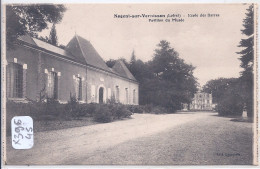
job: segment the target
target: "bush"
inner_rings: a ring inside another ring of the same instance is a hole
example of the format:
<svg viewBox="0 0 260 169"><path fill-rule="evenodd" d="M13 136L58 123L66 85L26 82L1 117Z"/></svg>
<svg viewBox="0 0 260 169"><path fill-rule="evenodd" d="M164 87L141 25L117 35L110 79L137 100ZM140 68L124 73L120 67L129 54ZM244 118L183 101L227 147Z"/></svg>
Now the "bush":
<svg viewBox="0 0 260 169"><path fill-rule="evenodd" d="M160 106L155 106L151 104L147 104L149 105L132 105L128 106L128 110L134 113L145 113L158 114L162 114L169 113L172 111L164 107Z"/></svg>
<svg viewBox="0 0 260 169"><path fill-rule="evenodd" d="M82 116L84 116L84 113L82 113L82 107L79 106L79 103L75 96L71 96L70 94L70 99L66 105L66 110L62 116L63 116L67 119L75 118L77 119Z"/></svg>
<svg viewBox="0 0 260 169"><path fill-rule="evenodd" d="M216 109L219 115L222 116L242 116L243 110L244 105L242 100L240 96L238 94L234 93L228 93L230 94L225 94L222 100L218 102L218 106L217 104Z"/></svg>
<svg viewBox="0 0 260 169"><path fill-rule="evenodd" d="M112 100L106 104L97 104L93 103L87 104L80 104L75 97L71 97L67 104L62 104L55 100L50 98L46 99L46 102L40 102L32 101L28 103L19 103L8 101L7 104L7 118L8 122L11 121L11 117L24 115L31 116L35 120L41 121L58 120L65 120L78 119L82 117L94 117L94 120L98 122L109 122L117 119L128 118L135 112L140 112L142 111L141 107L136 106L130 108L120 103L116 103Z"/></svg>
<svg viewBox="0 0 260 169"><path fill-rule="evenodd" d="M120 103L116 103L110 102L107 104L98 104L94 105L96 106L93 116L95 121L100 122L110 122L114 120L119 120L124 118L128 118L133 114L130 110L129 112L127 105L124 105Z"/></svg>
<svg viewBox="0 0 260 169"><path fill-rule="evenodd" d="M135 113L145 113L160 114L170 113L172 111L164 107L160 106L156 106L149 104L147 105L128 105L127 108L130 112Z"/></svg>
<svg viewBox="0 0 260 169"><path fill-rule="evenodd" d="M110 110L113 111L114 117L116 117L118 119L126 118L130 117L133 113L127 109L127 106L122 104L111 104L108 106L112 109Z"/></svg>
<svg viewBox="0 0 260 169"><path fill-rule="evenodd" d="M155 114L164 114L169 113L169 110L163 107L159 106L154 106L156 107L153 107L151 112Z"/></svg>
<svg viewBox="0 0 260 169"><path fill-rule="evenodd" d="M113 112L112 114L110 107L109 109L108 105L102 104L98 105L96 105L96 107L95 111L94 116L93 115L95 121L99 122L108 123L106 122L111 122L113 119Z"/></svg>
<svg viewBox="0 0 260 169"><path fill-rule="evenodd" d="M93 103L89 103L91 104L83 103L85 104L81 104L77 105L79 106L79 112L80 110L79 116L92 117L94 116L92 115L94 115L97 104Z"/></svg>
<svg viewBox="0 0 260 169"><path fill-rule="evenodd" d="M143 113L144 111L143 106L137 105L128 105L127 108L130 112L135 113Z"/></svg>
<svg viewBox="0 0 260 169"><path fill-rule="evenodd" d="M152 110L154 106L151 104L146 104L148 105L144 105L143 108L144 112L147 113L151 113Z"/></svg>

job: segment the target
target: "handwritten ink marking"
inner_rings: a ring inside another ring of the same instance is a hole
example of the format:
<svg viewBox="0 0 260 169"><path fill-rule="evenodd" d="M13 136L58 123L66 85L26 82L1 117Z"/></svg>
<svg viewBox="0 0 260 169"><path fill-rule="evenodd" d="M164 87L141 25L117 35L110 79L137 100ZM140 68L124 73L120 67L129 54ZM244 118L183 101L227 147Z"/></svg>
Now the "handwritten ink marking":
<svg viewBox="0 0 260 169"><path fill-rule="evenodd" d="M33 131L33 119L29 116L16 116L11 119L12 136L12 147L15 149L28 149L32 148L34 144Z"/></svg>

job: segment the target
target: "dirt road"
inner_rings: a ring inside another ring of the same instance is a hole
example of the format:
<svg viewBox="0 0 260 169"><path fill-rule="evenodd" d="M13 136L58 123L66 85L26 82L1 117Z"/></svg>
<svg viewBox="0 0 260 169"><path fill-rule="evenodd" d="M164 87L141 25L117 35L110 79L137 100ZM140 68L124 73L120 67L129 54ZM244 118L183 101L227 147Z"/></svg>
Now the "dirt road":
<svg viewBox="0 0 260 169"><path fill-rule="evenodd" d="M252 164L252 123L233 122L228 118L218 117L213 113L197 112L195 113L187 113L160 115L144 114L134 114L131 119L110 123L60 130L36 133L35 136L35 144L33 148L29 150L16 150L12 148L10 144L12 138L8 138L7 153L7 164L91 164L116 164L120 165L129 164L133 164L137 165L141 164L154 165L158 164L165 165L190 164Z"/></svg>

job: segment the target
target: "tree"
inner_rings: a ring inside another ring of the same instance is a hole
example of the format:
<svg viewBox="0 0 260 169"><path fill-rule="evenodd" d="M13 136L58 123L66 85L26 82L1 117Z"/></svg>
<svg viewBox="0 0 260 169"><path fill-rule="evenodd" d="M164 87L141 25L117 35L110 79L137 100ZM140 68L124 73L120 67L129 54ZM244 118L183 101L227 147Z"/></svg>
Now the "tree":
<svg viewBox="0 0 260 169"><path fill-rule="evenodd" d="M180 59L177 51L170 47L170 43L164 40L162 40L157 46L159 47L155 51L152 61L148 62L148 67L153 74L153 77L149 77L149 78L145 80L147 94L144 95L150 98L144 99L153 104L162 106L174 111L181 108L181 103L190 103L194 94L197 90L197 83L196 79L193 75L193 70L196 68L191 65L185 63L183 59Z"/></svg>
<svg viewBox="0 0 260 169"><path fill-rule="evenodd" d="M106 61L107 66L111 68L114 66L117 61L121 60L129 70L130 65L125 58L120 58L116 60L112 59L108 59L110 60Z"/></svg>
<svg viewBox="0 0 260 169"><path fill-rule="evenodd" d="M202 91L207 93L211 93L212 95L212 102L217 104L218 103L222 100L224 95L226 94L229 87L232 86L233 86L239 82L239 79L235 78L220 78L212 80L209 81L203 86Z"/></svg>
<svg viewBox="0 0 260 169"><path fill-rule="evenodd" d="M134 77L138 76L138 72L139 70L137 66L138 66L137 63L135 52L134 50L133 50L129 65L129 68L130 72L134 75L132 76L136 76Z"/></svg>
<svg viewBox="0 0 260 169"><path fill-rule="evenodd" d="M111 68L113 67L116 62L117 61L113 59L109 59L111 60L106 61L107 66Z"/></svg>
<svg viewBox="0 0 260 169"><path fill-rule="evenodd" d="M211 80L206 83L207 84L203 86L203 92L212 93L213 101L213 103L217 104L217 110L220 116L241 116L243 111L243 106L244 106L241 95L240 88L241 84L239 78L218 78L220 79Z"/></svg>
<svg viewBox="0 0 260 169"><path fill-rule="evenodd" d="M52 45L57 46L58 44L58 40L56 30L55 24L54 23L51 29L49 37L49 41Z"/></svg>
<svg viewBox="0 0 260 169"><path fill-rule="evenodd" d="M42 31L44 29L48 28L48 23L59 23L61 20L66 9L63 5L28 5L24 6L20 5L7 5L6 8L6 36L7 48L13 48L16 41L18 37L22 35L29 34L32 36L36 36L38 32Z"/></svg>
<svg viewBox="0 0 260 169"><path fill-rule="evenodd" d="M170 47L170 43L166 41L161 41L158 45L158 47L155 51L153 59L147 62L144 62L140 60L136 60L136 56L134 50L132 53L131 59L129 64L125 59L120 59L122 60L139 83L139 102L141 105L150 104L167 108L169 111L173 112L176 110L181 108L181 103L190 103L192 100L194 94L197 90L197 79L193 75L194 66L185 63L184 60L179 58L179 54L174 49ZM109 67L111 67L115 64L115 60L110 59L106 62Z"/></svg>
<svg viewBox="0 0 260 169"><path fill-rule="evenodd" d="M241 61L241 65L240 65L243 69L243 70L240 77L241 83L241 92L243 100L246 105L247 115L249 117L253 117L253 83L253 76L254 46L254 6L252 3L247 10L246 17L243 21L243 23L244 29L241 30L242 34L246 35L249 38L245 39L241 39L240 44L237 46L244 48L244 49L237 53L241 55L240 59Z"/></svg>
<svg viewBox="0 0 260 169"><path fill-rule="evenodd" d="M136 58L135 51L133 50L130 62L130 64L132 64L136 62Z"/></svg>

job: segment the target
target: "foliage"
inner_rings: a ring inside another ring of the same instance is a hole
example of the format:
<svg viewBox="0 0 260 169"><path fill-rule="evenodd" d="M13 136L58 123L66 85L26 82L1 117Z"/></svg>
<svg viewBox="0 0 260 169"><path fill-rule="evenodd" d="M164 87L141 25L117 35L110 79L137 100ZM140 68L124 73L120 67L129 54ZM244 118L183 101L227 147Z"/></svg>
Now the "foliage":
<svg viewBox="0 0 260 169"><path fill-rule="evenodd" d="M160 106L154 106L151 104L147 104L145 105L128 105L127 108L130 112L135 113L143 113L158 114L163 114L170 113L172 112L164 107Z"/></svg>
<svg viewBox="0 0 260 169"><path fill-rule="evenodd" d="M96 107L95 111L93 115L95 121L100 122L104 122L104 123L119 119L118 120L125 118L129 118L133 113L128 110L126 105L124 105L120 103L115 103L111 102L107 104L97 104Z"/></svg>
<svg viewBox="0 0 260 169"><path fill-rule="evenodd" d="M151 112L151 113L158 114L163 114L170 113L170 111L164 107L159 106L155 106L155 108L154 106Z"/></svg>
<svg viewBox="0 0 260 169"><path fill-rule="evenodd" d="M169 110L174 111L181 108L181 103L190 103L194 94L197 90L197 84L196 79L193 75L193 70L196 68L191 65L185 63L183 59L180 59L177 51L170 47L170 43L163 40L158 44L158 48L156 50L152 61L148 62L149 68L153 74L153 78L148 78L144 80L145 85L144 94L146 100L146 104L150 103L155 105L164 107Z"/></svg>
<svg viewBox="0 0 260 169"><path fill-rule="evenodd" d="M59 23L61 20L66 9L63 5L45 5L39 4L41 5L7 5L6 8L6 19L7 17L6 24L7 48L13 48L14 46L13 45L15 41L16 43L17 38L22 35L29 34L33 36L37 35L37 31L38 33L44 29L48 28L48 23Z"/></svg>
<svg viewBox="0 0 260 169"><path fill-rule="evenodd" d="M222 96L222 97L218 102L216 109L218 112L220 116L241 116L243 112L243 108L244 106L242 98L240 94L240 86L239 82L235 83L234 83L227 87L225 92Z"/></svg>
<svg viewBox="0 0 260 169"><path fill-rule="evenodd" d="M179 53L170 47L170 43L164 40L162 40L158 45L158 47L155 51L153 59L147 62L144 62L136 58L135 52L133 50L130 62L129 64L125 59L120 59L122 60L139 83L139 104L143 105L150 104L166 108L168 112L173 112L181 108L181 103L190 103L194 94L197 90L197 79L193 76L194 66L185 63L183 59L179 58ZM106 62L109 67L113 67L116 61L112 59Z"/></svg>
<svg viewBox="0 0 260 169"><path fill-rule="evenodd" d="M106 62L107 66L111 68L113 67L116 61L117 60L111 59L107 61Z"/></svg>
<svg viewBox="0 0 260 169"><path fill-rule="evenodd" d="M45 106L46 108L45 110L46 114L55 115L59 115L60 109L60 105L59 101L56 100L52 98L48 98L47 97L46 102Z"/></svg>
<svg viewBox="0 0 260 169"><path fill-rule="evenodd" d="M130 66L131 65L136 62L136 58L135 51L133 50L130 62Z"/></svg>
<svg viewBox="0 0 260 169"><path fill-rule="evenodd" d="M222 116L241 116L243 111L244 106L241 94L241 83L240 79L236 78L220 78L218 79L212 80L207 82L203 87L203 91L208 93L212 93L213 100L214 101L212 102L217 104L216 111L218 111L219 115Z"/></svg>
<svg viewBox="0 0 260 169"><path fill-rule="evenodd" d="M58 45L58 41L56 29L56 28L54 23L53 25L50 32L49 39L49 40L52 45L57 46Z"/></svg>
<svg viewBox="0 0 260 169"><path fill-rule="evenodd" d="M50 43L50 41L48 37L47 36L43 37L42 36L38 37L38 35L35 35L36 38L47 43Z"/></svg>
<svg viewBox="0 0 260 169"><path fill-rule="evenodd" d="M81 110L79 106L79 103L75 96L70 95L70 99L66 105L66 112L63 114L67 117L65 118L69 118L71 116L75 118L79 118L81 115Z"/></svg>
<svg viewBox="0 0 260 169"><path fill-rule="evenodd" d="M113 111L112 113L111 109L109 109L108 105L102 104L98 104L96 107L95 111L94 116L93 115L95 121L100 122L106 123L109 122L113 121Z"/></svg>
<svg viewBox="0 0 260 169"><path fill-rule="evenodd" d="M130 112L135 113L143 113L144 111L142 106L140 105L128 105L127 108Z"/></svg>
<svg viewBox="0 0 260 169"><path fill-rule="evenodd" d="M230 96L228 96L221 101L219 103L216 108L216 110L219 114L221 116L241 116L243 112L243 105L242 101L237 99L236 97L232 96L228 95Z"/></svg>
<svg viewBox="0 0 260 169"><path fill-rule="evenodd" d="M244 103L246 104L246 108L248 117L253 117L253 76L254 46L254 6L252 3L247 10L246 17L243 21L244 30L243 28L242 33L248 37L247 39L241 39L239 46L243 48L244 49L237 53L241 55L240 60L241 60L241 64L240 66L244 69L241 73L240 79L241 81L241 91Z"/></svg>
<svg viewBox="0 0 260 169"><path fill-rule="evenodd" d="M151 113L153 108L153 105L151 104L147 104L142 106L144 113Z"/></svg>
<svg viewBox="0 0 260 169"><path fill-rule="evenodd" d="M58 47L62 49L65 49L66 47L66 46L62 44L61 43Z"/></svg>
<svg viewBox="0 0 260 169"><path fill-rule="evenodd" d="M129 111L127 105L112 102L107 104L97 104L93 103L87 104L80 104L74 96L71 96L70 100L65 104L60 103L56 100L49 98L47 98L45 102L40 102L32 101L28 103L19 103L11 101L7 101L6 106L7 110L6 115L7 129L7 133L10 134L11 130L10 128L11 124L10 125L11 119L15 116L30 116L36 121L48 121L53 120L60 121L76 119L80 119L82 117L93 117L95 121L100 122L110 122L114 120L119 120L125 118L129 118L133 113Z"/></svg>
<svg viewBox="0 0 260 169"><path fill-rule="evenodd" d="M232 84L238 83L238 79L236 78L219 78L217 79L211 80L209 81L203 86L202 91L208 93L212 93L212 101L213 103L217 103L223 99L223 97L226 93L230 85L234 85Z"/></svg>

